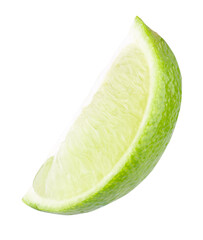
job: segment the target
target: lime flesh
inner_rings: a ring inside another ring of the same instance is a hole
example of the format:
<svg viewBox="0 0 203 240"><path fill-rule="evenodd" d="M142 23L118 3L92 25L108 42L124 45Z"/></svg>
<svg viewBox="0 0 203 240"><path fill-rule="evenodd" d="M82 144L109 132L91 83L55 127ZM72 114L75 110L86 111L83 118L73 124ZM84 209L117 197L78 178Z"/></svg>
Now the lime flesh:
<svg viewBox="0 0 203 240"><path fill-rule="evenodd" d="M36 175L32 187L24 197L23 201L30 206L39 210L50 212L66 214L73 214L91 211L108 203L126 194L142 181L151 171L159 159L170 139L179 112L181 96L181 77L177 62L171 50L162 38L148 28L137 16L127 42L115 59L105 74L101 86L93 97L91 103L83 109L60 146L56 154L47 160Z"/></svg>

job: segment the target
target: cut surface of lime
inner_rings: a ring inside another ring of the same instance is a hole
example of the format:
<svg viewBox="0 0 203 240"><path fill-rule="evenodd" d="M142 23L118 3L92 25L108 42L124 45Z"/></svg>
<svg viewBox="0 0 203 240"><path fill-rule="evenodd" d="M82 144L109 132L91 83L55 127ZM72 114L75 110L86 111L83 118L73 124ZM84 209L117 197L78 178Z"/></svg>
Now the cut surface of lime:
<svg viewBox="0 0 203 240"><path fill-rule="evenodd" d="M181 77L177 62L171 50L162 38L147 27L137 16L127 39L121 50L105 73L99 88L92 98L90 104L83 108L80 114L70 129L66 137L62 142L56 154L48 159L38 172L28 193L24 196L23 201L30 206L39 210L56 213L69 214L88 212L104 205L126 194L142 181L151 171L159 159L170 139L179 112L181 97Z"/></svg>

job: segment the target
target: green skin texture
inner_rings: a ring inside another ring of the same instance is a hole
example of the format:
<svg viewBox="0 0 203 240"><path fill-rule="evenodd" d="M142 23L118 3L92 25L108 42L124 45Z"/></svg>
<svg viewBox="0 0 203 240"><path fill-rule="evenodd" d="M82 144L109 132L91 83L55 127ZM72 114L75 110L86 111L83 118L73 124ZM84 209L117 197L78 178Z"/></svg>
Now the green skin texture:
<svg viewBox="0 0 203 240"><path fill-rule="evenodd" d="M175 57L167 44L158 34L154 32L143 23L142 20L136 17L135 21L141 30L143 35L146 39L147 43L150 47L154 59L156 59L155 66L158 70L156 72L154 90L147 119L144 125L141 133L136 141L136 144L131 149L127 156L127 159L121 170L116 173L104 186L87 198L70 206L59 209L51 208L47 209L41 208L39 204L36 204L25 199L22 200L30 206L36 209L53 213L68 214L75 214L87 212L97 209L125 195L137 186L152 170L157 163L164 151L170 139L173 132L180 108L181 98L181 74Z"/></svg>

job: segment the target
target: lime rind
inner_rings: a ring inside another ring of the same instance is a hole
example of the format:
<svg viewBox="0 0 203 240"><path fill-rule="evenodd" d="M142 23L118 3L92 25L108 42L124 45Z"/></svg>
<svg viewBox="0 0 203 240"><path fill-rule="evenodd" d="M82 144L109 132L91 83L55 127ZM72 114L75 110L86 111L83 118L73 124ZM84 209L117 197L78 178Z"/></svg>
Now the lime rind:
<svg viewBox="0 0 203 240"><path fill-rule="evenodd" d="M151 30L137 17L130 34L130 38L143 53L147 61L149 67L150 79L150 88L147 106L138 130L132 143L110 172L98 183L94 187L75 197L66 200L55 200L40 196L32 187L22 200L30 206L39 210L50 212L66 214L73 214L91 211L109 203L121 197L130 191L142 181L151 171L158 161L167 145L174 129L180 107L181 97L181 77L178 65L174 55L168 46L162 38Z"/></svg>

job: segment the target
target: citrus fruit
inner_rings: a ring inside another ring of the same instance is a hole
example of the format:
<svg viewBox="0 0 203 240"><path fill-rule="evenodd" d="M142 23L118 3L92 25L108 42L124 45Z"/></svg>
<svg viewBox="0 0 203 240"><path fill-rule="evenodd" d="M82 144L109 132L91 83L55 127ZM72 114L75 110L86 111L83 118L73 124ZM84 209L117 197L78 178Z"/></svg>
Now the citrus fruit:
<svg viewBox="0 0 203 240"><path fill-rule="evenodd" d="M126 41L122 48L106 71L103 75L102 83L88 105L84 107L55 154L44 163L37 174L30 189L23 199L26 204L36 209L48 212L67 214L76 214L91 211L107 204L125 195L141 182L152 170L160 158L170 139L179 113L181 98L181 74L174 55L164 40L156 33L146 26L140 18L136 17Z"/></svg>

